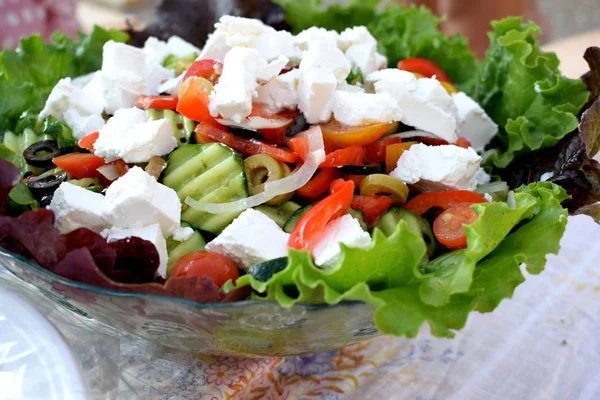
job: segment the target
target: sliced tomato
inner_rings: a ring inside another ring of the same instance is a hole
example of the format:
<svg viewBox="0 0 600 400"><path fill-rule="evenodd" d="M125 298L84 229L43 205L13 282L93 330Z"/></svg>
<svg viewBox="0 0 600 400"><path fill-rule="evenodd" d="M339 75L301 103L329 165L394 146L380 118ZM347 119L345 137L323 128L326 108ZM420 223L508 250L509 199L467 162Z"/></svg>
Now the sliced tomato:
<svg viewBox="0 0 600 400"><path fill-rule="evenodd" d="M468 205L476 203L485 203L486 201L482 196L474 192L463 190L449 190L451 191L422 193L405 204L404 208L420 216L433 208L437 208L445 210L461 204Z"/></svg>
<svg viewBox="0 0 600 400"><path fill-rule="evenodd" d="M209 95L212 90L212 84L204 78L193 77L183 82L180 90L179 101L176 108L177 112L186 117L197 122L201 122L213 124L218 124L211 115L209 109Z"/></svg>
<svg viewBox="0 0 600 400"><path fill-rule="evenodd" d="M315 175L308 183L301 188L296 191L296 194L302 197L307 198L315 198L323 194L329 189L330 185L335 178L337 173L337 168L321 168Z"/></svg>
<svg viewBox="0 0 600 400"><path fill-rule="evenodd" d="M100 173L96 169L106 164L105 160L90 153L69 153L54 158L52 160L55 165L63 170L76 179L81 179L89 177L99 177Z"/></svg>
<svg viewBox="0 0 600 400"><path fill-rule="evenodd" d="M413 145L418 142L404 142L390 145L386 147L386 159L385 157L386 169L388 174L393 171L397 167L398 161L403 153L407 150Z"/></svg>
<svg viewBox="0 0 600 400"><path fill-rule="evenodd" d="M433 231L436 238L443 246L453 250L467 247L467 240L465 231L463 225L467 225L476 221L478 215L469 206L463 205L459 205L448 209L438 216L435 220L433 226Z"/></svg>
<svg viewBox="0 0 600 400"><path fill-rule="evenodd" d="M356 196L355 194L350 208L362 211L365 223L370 227L375 225L383 213L384 213L391 207L392 202L389 196Z"/></svg>
<svg viewBox="0 0 600 400"><path fill-rule="evenodd" d="M340 122L334 120L320 126L323 134L324 140L337 148L343 148L356 145L359 146L365 146L376 141L384 135L390 126L390 123L378 123L359 126L348 126L340 123Z"/></svg>
<svg viewBox="0 0 600 400"><path fill-rule="evenodd" d="M145 109L173 110L176 110L179 100L178 96L150 96L142 95L137 98L136 104L138 108Z"/></svg>
<svg viewBox="0 0 600 400"><path fill-rule="evenodd" d="M357 145L333 151L327 155L325 161L321 165L321 167L340 167L348 165L361 165L364 163L365 155L365 151L363 147Z"/></svg>
<svg viewBox="0 0 600 400"><path fill-rule="evenodd" d="M225 256L220 254L203 251L196 251L183 256L174 264L171 270L170 277L196 277L200 278L207 277L211 278L217 286L221 287L229 280L236 281L239 276L238 268L232 260Z"/></svg>
<svg viewBox="0 0 600 400"><path fill-rule="evenodd" d="M282 162L289 163L293 163L298 159L297 155L293 152L263 143L254 139L247 139L239 137L230 133L218 126L204 123L199 123L195 131L195 136L198 143L215 142L219 142L224 144L246 156L257 154L264 154Z"/></svg>
<svg viewBox="0 0 600 400"><path fill-rule="evenodd" d="M325 229L328 223L333 220L346 214L352 202L354 191L354 184L350 181L337 180L332 183L332 193L328 196L314 205L310 210L303 215L296 225L290 236L288 242L288 246L300 250L305 249L312 251L322 238Z"/></svg>
<svg viewBox="0 0 600 400"><path fill-rule="evenodd" d="M437 65L433 62L427 59L414 57L416 58L409 58L402 60L398 63L398 69L420 74L426 77L431 78L435 76L437 80L443 82L447 82L452 83L452 82L444 71Z"/></svg>
<svg viewBox="0 0 600 400"><path fill-rule="evenodd" d="M78 146L83 149L89 150L90 151L94 151L94 145L99 136L99 132L94 132L84 137L78 142Z"/></svg>
<svg viewBox="0 0 600 400"><path fill-rule="evenodd" d="M183 81L184 81L191 77L200 77L209 80L212 84L216 83L222 72L223 64L215 60L206 59L196 61L189 67L184 76Z"/></svg>
<svg viewBox="0 0 600 400"><path fill-rule="evenodd" d="M390 138L384 138L375 142L365 146L365 160L369 162L382 163L386 161L386 147L393 144L398 144L402 142L402 139L399 137L394 137Z"/></svg>
<svg viewBox="0 0 600 400"><path fill-rule="evenodd" d="M278 128L260 129L257 131L264 135L264 140L275 144L282 145L286 143L286 133L289 127L293 124L296 117L300 113L297 109L293 110L289 110L276 114L270 113L265 105L256 103L253 106L250 116L257 116L276 121L290 121Z"/></svg>
<svg viewBox="0 0 600 400"><path fill-rule="evenodd" d="M459 137L456 143L456 147L457 146L467 149L472 146L470 142L467 138L463 137Z"/></svg>

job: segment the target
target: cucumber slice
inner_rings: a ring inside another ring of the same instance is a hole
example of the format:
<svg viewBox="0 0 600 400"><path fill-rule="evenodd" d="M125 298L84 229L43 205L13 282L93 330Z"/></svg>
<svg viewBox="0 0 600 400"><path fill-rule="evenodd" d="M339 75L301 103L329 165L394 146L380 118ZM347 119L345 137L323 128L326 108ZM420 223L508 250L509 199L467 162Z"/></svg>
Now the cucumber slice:
<svg viewBox="0 0 600 400"><path fill-rule="evenodd" d="M211 143L209 144L197 144L181 146L170 154L167 165L162 178L162 183L176 191L182 203L188 196L196 200L213 203L226 203L248 197L246 179L241 155L228 147L219 143ZM194 228L218 234L238 216L241 212L221 214L211 214L196 210L183 203L182 213L182 219L188 222Z"/></svg>
<svg viewBox="0 0 600 400"><path fill-rule="evenodd" d="M272 206L262 205L254 208L261 212L269 217L275 221L282 229L285 224L294 213L302 207L298 204L292 201L288 201L276 206Z"/></svg>
<svg viewBox="0 0 600 400"><path fill-rule="evenodd" d="M287 233L291 233L302 216L314 206L314 203L313 205L309 205L301 208L295 211L292 215L286 222L283 227L283 230Z"/></svg>
<svg viewBox="0 0 600 400"><path fill-rule="evenodd" d="M357 219L360 225L363 230L368 231L368 227L364 220L364 217L363 212L354 209L350 209L347 213L356 219Z"/></svg>
<svg viewBox="0 0 600 400"><path fill-rule="evenodd" d="M409 211L402 208L391 208L384 214L381 217L376 225L387 237L391 235L395 232L400 221L404 220L412 231L421 235L422 235L427 247L427 253L430 258L434 256L437 245L431 226L425 219Z"/></svg>
<svg viewBox="0 0 600 400"><path fill-rule="evenodd" d="M250 268L249 271L253 278L257 280L262 282L266 282L271 279L274 274L283 270L287 267L288 263L288 257L284 257L266 261L255 265Z"/></svg>
<svg viewBox="0 0 600 400"><path fill-rule="evenodd" d="M204 250L206 244L204 239L199 232L195 231L190 238L183 242L177 241L171 238L167 239L168 264L167 271L167 275L170 275L171 269L175 262L185 255L195 251L200 251Z"/></svg>
<svg viewBox="0 0 600 400"><path fill-rule="evenodd" d="M150 120L167 119L171 125L174 133L174 135L178 142L178 146L182 146L190 143L192 135L196 127L196 123L172 110L165 110L147 109L146 114Z"/></svg>

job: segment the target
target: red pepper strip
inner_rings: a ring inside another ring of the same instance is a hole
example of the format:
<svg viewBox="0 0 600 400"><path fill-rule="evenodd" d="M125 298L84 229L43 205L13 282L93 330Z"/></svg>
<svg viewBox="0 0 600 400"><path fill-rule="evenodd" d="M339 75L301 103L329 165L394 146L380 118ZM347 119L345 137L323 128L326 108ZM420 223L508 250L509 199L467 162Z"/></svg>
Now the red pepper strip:
<svg viewBox="0 0 600 400"><path fill-rule="evenodd" d="M445 72L437 65L433 62L427 59L414 57L416 58L409 58L402 60L398 63L398 69L421 74L426 77L431 78L434 76L441 82L445 82L452 83L452 82Z"/></svg>
<svg viewBox="0 0 600 400"><path fill-rule="evenodd" d="M315 198L321 195L326 192L329 188L331 183L334 179L337 172L337 168L324 168L319 171L314 176L309 182L302 187L296 191L296 194L304 198Z"/></svg>
<svg viewBox="0 0 600 400"><path fill-rule="evenodd" d="M340 167L348 165L361 165L364 163L365 155L365 151L363 147L359 146L351 146L346 148L340 149L327 154L325 161L321 165L321 167Z"/></svg>
<svg viewBox="0 0 600 400"><path fill-rule="evenodd" d="M80 148L88 150L92 152L94 151L94 145L99 136L99 132L94 132L82 138L78 143L78 145Z"/></svg>
<svg viewBox="0 0 600 400"><path fill-rule="evenodd" d="M298 158L295 153L266 144L254 139L248 139L242 138L227 132L223 129L217 126L204 123L200 123L196 128L195 133L196 139L198 143L213 142L220 142L241 153L246 156L257 154L264 154L282 162L289 163L294 163Z"/></svg>
<svg viewBox="0 0 600 400"><path fill-rule="evenodd" d="M53 158L52 160L54 164L62 169L74 178L79 179L90 177L97 177L101 175L96 169L106 164L104 159L96 156L90 153L69 153Z"/></svg>
<svg viewBox="0 0 600 400"><path fill-rule="evenodd" d="M305 214L302 217L293 230L288 241L288 246L300 250L305 249L312 251L322 238L323 234L328 223L333 220L346 214L352 202L354 191L354 183L350 181L337 180L332 183L332 194L331 194L316 204Z"/></svg>
<svg viewBox="0 0 600 400"><path fill-rule="evenodd" d="M451 191L423 193L417 196L405 204L404 208L420 216L433 208L438 208L445 210L458 205L463 204L485 203L486 201L482 196L476 193L464 190L451 190Z"/></svg>
<svg viewBox="0 0 600 400"><path fill-rule="evenodd" d="M136 104L138 108L145 109L173 110L176 110L179 100L177 96L152 96L140 95L137 99Z"/></svg>

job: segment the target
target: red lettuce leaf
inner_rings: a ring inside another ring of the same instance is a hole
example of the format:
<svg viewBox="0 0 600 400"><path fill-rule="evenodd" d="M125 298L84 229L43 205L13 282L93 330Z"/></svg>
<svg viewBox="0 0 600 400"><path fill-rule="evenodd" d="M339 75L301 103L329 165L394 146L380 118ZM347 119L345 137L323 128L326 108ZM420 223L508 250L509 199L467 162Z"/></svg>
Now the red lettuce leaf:
<svg viewBox="0 0 600 400"><path fill-rule="evenodd" d="M583 112L579 127L579 132L584 145L586 152L589 157L592 157L597 154L600 149L600 100L595 100L589 108Z"/></svg>
<svg viewBox="0 0 600 400"><path fill-rule="evenodd" d="M584 54L584 58L590 66L590 71L583 76L582 78L591 93L590 98L591 103L600 97L600 47L589 47Z"/></svg>
<svg viewBox="0 0 600 400"><path fill-rule="evenodd" d="M5 215L9 202L9 194L13 187L17 185L21 178L21 174L17 167L11 163L5 160L0 159L0 215Z"/></svg>

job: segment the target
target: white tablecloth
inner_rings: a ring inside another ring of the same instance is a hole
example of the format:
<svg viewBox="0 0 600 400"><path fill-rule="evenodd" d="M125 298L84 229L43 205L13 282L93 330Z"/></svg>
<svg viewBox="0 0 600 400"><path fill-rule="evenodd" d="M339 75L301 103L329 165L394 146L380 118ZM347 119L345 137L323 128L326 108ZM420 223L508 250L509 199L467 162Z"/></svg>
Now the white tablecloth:
<svg viewBox="0 0 600 400"><path fill-rule="evenodd" d="M44 298L19 292L43 310L64 335L81 361L84 373L95 398L140 399L279 399L405 399L418 400L451 399L463 400L472 399L545 399L600 399L600 228L585 216L570 219L560 255L549 257L546 271L539 276L530 276L517 290L513 299L502 303L494 313L471 316L465 329L453 340L431 338L426 329L414 340L384 337L336 351L309 356L255 360L201 356L169 351L115 332L108 328L66 312L51 311Z"/></svg>

